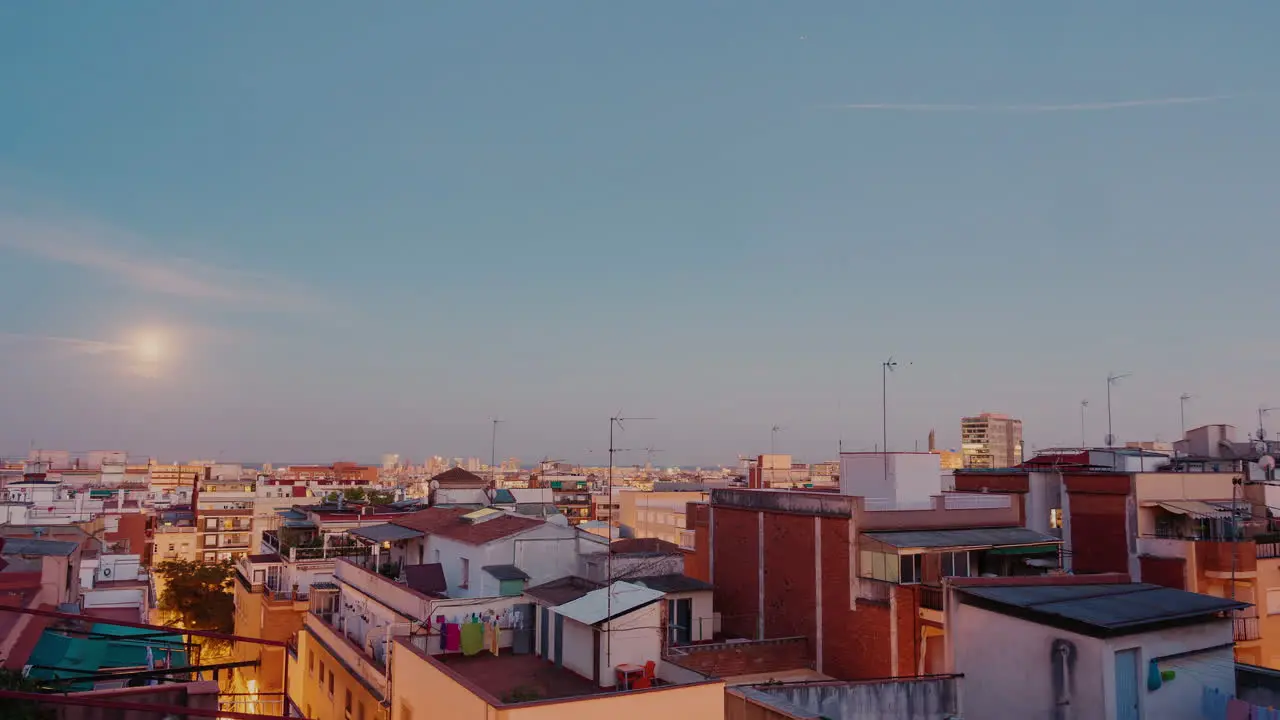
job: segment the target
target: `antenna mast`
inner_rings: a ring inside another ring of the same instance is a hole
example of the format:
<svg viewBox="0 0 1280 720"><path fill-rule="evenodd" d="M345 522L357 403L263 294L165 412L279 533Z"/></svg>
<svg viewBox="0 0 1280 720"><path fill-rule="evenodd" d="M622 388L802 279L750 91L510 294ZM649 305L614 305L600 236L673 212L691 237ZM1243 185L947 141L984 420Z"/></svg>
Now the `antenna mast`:
<svg viewBox="0 0 1280 720"><path fill-rule="evenodd" d="M653 420L657 418L649 417L626 417L620 409L610 420L609 443L609 460L607 480L607 503L612 514L613 498L613 483L614 457L616 453L627 450L615 447L614 436L615 428L625 431L625 422L632 420ZM612 618L613 577L612 566L612 532L611 528L607 531L608 549L606 567L607 575L605 583L606 597L606 618ZM611 656L611 647L612 625L606 633L606 666L612 667Z"/></svg>

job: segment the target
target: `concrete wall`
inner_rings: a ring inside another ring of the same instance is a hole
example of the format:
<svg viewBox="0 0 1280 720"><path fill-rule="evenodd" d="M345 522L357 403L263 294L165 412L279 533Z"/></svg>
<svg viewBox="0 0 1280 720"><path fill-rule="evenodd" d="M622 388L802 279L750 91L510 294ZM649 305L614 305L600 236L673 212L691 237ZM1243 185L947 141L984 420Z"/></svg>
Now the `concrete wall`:
<svg viewBox="0 0 1280 720"><path fill-rule="evenodd" d="M1144 717L1180 720L1199 720L1201 695L1206 685L1234 695L1231 621L1227 619L1104 640L1074 633L958 603L950 603L947 620L949 672L964 674L966 687L982 689L965 694L963 714L977 718L1008 717L1015 708L1018 717L1060 720L1091 718L1110 720L1115 718L1115 653L1130 648L1139 648L1140 707ZM1057 652L1068 652L1070 670L1070 715L1065 715L1053 659ZM1177 676L1156 691L1146 691L1148 662L1155 658L1160 669L1174 670ZM1160 658L1184 653L1193 654L1167 660Z"/></svg>
<svg viewBox="0 0 1280 720"><path fill-rule="evenodd" d="M842 720L879 720L890 717L896 720L945 720L959 713L960 680L949 677L883 682L848 683L804 683L779 687L762 686L735 688L726 691L726 718L730 720L750 720L770 718L838 718Z"/></svg>
<svg viewBox="0 0 1280 720"><path fill-rule="evenodd" d="M562 651L562 661L565 668L581 676L589 679L593 678L593 665L595 658L596 631L593 627L565 618L563 622ZM603 674L600 681L602 686L612 685ZM601 654L603 657L603 642L601 642Z"/></svg>
<svg viewBox="0 0 1280 720"><path fill-rule="evenodd" d="M647 662L652 661L660 665L664 620L664 606L662 602L657 602L604 624L600 658L600 686L612 687L615 683L613 668L620 664L633 664L643 666Z"/></svg>

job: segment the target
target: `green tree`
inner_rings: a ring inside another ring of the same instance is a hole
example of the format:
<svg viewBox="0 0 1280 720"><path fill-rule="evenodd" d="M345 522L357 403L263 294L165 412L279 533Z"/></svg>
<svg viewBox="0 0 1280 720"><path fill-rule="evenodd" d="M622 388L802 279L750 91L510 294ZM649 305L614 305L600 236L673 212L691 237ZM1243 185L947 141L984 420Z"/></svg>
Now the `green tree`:
<svg viewBox="0 0 1280 720"><path fill-rule="evenodd" d="M346 489L342 492L346 502L363 502L367 499L365 492L362 488L356 487Z"/></svg>
<svg viewBox="0 0 1280 720"><path fill-rule="evenodd" d="M235 572L232 562L203 563L181 560L161 562L154 570L165 578L165 588L159 600L159 609L171 613L185 628L226 633L234 633L234 606L233 587Z"/></svg>
<svg viewBox="0 0 1280 720"><path fill-rule="evenodd" d="M51 720L54 716L53 710L49 708L44 708L32 701L4 699L0 699L0 718L7 720ZM15 671L0 669L0 689L11 691L28 692L45 692L38 682Z"/></svg>
<svg viewBox="0 0 1280 720"><path fill-rule="evenodd" d="M385 505L394 502L394 494L390 492L374 490L370 490L367 494L368 503L376 505Z"/></svg>

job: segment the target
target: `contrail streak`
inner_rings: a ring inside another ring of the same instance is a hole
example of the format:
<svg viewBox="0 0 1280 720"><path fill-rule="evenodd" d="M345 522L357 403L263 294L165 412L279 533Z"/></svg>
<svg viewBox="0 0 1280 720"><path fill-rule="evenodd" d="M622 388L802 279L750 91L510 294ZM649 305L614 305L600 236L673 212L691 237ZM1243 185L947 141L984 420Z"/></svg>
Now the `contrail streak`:
<svg viewBox="0 0 1280 720"><path fill-rule="evenodd" d="M1003 105L951 104L871 103L858 103L829 106L835 109L873 111L952 113L970 112L975 113L1031 113L1080 112L1210 103L1231 99L1229 95L1215 96L1191 96L1061 104L1025 104Z"/></svg>

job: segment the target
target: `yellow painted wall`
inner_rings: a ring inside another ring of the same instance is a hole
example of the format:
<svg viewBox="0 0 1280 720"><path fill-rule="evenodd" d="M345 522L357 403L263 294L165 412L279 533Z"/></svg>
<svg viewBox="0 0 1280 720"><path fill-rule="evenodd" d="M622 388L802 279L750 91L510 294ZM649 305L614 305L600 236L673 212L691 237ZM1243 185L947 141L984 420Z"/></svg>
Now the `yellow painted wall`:
<svg viewBox="0 0 1280 720"><path fill-rule="evenodd" d="M392 720L442 720L488 718L495 720L638 720L722 720L724 716L724 682L719 682L668 688L662 690L592 696L561 701L511 706L493 706L401 642L394 644L392 667ZM316 720L329 720L318 715Z"/></svg>
<svg viewBox="0 0 1280 720"><path fill-rule="evenodd" d="M1267 593L1269 589L1280 591L1280 558L1261 558L1257 560L1256 597L1256 605L1262 641L1258 649L1258 664L1270 668L1280 670L1280 614L1268 615Z"/></svg>
<svg viewBox="0 0 1280 720"><path fill-rule="evenodd" d="M1231 480L1237 475L1233 473L1135 473L1136 487L1136 496L1138 501L1180 500L1229 500L1233 498L1234 487Z"/></svg>
<svg viewBox="0 0 1280 720"><path fill-rule="evenodd" d="M359 705L364 705L364 720L386 720L387 714L377 698L335 658L327 650L314 636L304 629L299 635L298 679L290 678L290 685L301 688L300 697L292 697L293 702L312 720L346 720L345 709L345 692L349 689L352 693L352 720L361 720ZM334 692L330 695L328 688L328 676L331 672L334 676ZM322 664L325 677L320 676Z"/></svg>
<svg viewBox="0 0 1280 720"><path fill-rule="evenodd" d="M451 718L496 718L494 708L401 642L393 644L391 663L392 720L447 720Z"/></svg>

